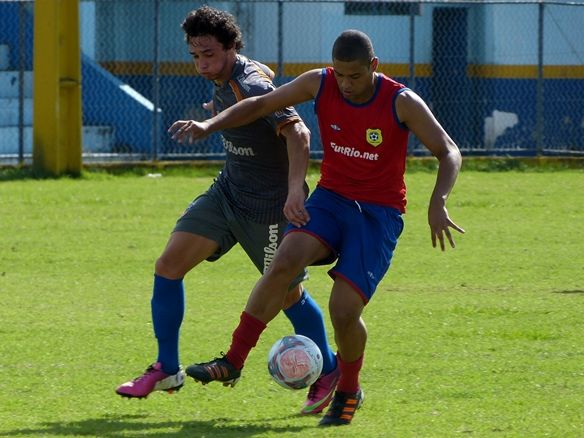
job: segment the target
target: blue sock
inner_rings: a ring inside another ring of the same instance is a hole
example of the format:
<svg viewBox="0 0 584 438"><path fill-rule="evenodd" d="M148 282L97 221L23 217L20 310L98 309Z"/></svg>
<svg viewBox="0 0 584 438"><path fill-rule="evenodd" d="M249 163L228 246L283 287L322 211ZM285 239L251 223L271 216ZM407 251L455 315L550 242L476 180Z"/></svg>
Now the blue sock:
<svg viewBox="0 0 584 438"><path fill-rule="evenodd" d="M155 275L153 293L151 303L154 332L158 342L158 357L157 361L161 363L163 371L169 374L175 374L179 369L179 331L184 315L184 291L182 279L174 280Z"/></svg>
<svg viewBox="0 0 584 438"><path fill-rule="evenodd" d="M296 334L303 335L313 340L319 347L323 356L323 368L322 373L327 374L334 370L337 366L336 357L329 345L327 339L323 316L319 307L305 289L300 300L292 306L283 311L293 325Z"/></svg>

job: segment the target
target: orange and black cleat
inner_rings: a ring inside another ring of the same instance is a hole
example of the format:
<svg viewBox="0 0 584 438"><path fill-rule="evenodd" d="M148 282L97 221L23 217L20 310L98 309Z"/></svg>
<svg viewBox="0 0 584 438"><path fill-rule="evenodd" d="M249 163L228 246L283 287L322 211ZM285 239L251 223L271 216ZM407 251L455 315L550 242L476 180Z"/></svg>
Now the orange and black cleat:
<svg viewBox="0 0 584 438"><path fill-rule="evenodd" d="M333 426L348 425L352 420L356 410L360 408L364 399L364 394L361 388L355 393L349 393L336 391L330 407L319 423L320 426Z"/></svg>
<svg viewBox="0 0 584 438"><path fill-rule="evenodd" d="M242 371L237 369L224 357L216 358L208 362L193 364L186 368L186 374L193 378L194 380L203 384L206 384L213 381L219 381L225 386L229 386L233 387L239 381Z"/></svg>

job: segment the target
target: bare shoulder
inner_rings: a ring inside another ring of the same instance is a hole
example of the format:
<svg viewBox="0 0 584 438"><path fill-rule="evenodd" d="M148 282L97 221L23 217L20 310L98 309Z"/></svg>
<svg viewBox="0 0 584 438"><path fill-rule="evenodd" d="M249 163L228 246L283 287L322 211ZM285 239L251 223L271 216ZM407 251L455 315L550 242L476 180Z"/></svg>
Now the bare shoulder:
<svg viewBox="0 0 584 438"><path fill-rule="evenodd" d="M396 99L396 105L407 105L424 104L423 99L419 95L409 88L405 88L399 94Z"/></svg>
<svg viewBox="0 0 584 438"><path fill-rule="evenodd" d="M395 103L398 117L402 122L406 122L412 118L420 115L421 114L426 114L430 112L429 108L421 97L411 89L406 89L397 96Z"/></svg>

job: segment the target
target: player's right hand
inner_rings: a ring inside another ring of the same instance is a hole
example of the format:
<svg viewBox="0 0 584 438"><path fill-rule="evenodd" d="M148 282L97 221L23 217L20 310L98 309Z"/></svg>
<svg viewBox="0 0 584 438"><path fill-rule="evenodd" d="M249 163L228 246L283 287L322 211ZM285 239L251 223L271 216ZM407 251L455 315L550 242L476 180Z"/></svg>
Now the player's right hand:
<svg viewBox="0 0 584 438"><path fill-rule="evenodd" d="M208 124L206 121L200 122L192 120L178 120L172 124L168 130L172 139L180 143L185 143L185 141L192 143L197 140L204 138L208 133Z"/></svg>
<svg viewBox="0 0 584 438"><path fill-rule="evenodd" d="M306 196L303 189L297 190L290 189L283 210L284 215L291 224L297 227L300 227L306 225L310 219L310 216L304 205Z"/></svg>
<svg viewBox="0 0 584 438"><path fill-rule="evenodd" d="M446 247L444 237L445 235L452 248L455 248L455 243L450 231L450 227L463 235L466 231L460 227L450 219L446 206L442 203L438 202L431 202L428 211L428 222L430 227L432 246L436 249L438 241L442 251L445 251Z"/></svg>

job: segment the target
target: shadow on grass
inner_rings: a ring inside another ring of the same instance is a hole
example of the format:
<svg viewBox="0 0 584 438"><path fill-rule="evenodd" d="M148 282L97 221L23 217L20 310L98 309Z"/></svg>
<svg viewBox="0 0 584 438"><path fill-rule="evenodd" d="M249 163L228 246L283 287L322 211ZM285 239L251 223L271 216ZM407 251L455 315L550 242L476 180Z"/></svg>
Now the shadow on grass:
<svg viewBox="0 0 584 438"><path fill-rule="evenodd" d="M575 289L573 290L561 290L553 291L553 293L560 294L584 294L584 289Z"/></svg>
<svg viewBox="0 0 584 438"><path fill-rule="evenodd" d="M9 167L5 168L0 168L0 181L28 180L29 179L54 179L55 177L50 174L46 172L38 171L33 170L31 167ZM71 174L66 176L72 176Z"/></svg>
<svg viewBox="0 0 584 438"><path fill-rule="evenodd" d="M81 179L85 179L97 177L101 175L118 176L146 176L151 173L159 173L166 176L206 177L216 177L222 166L222 162L210 161L200 161L202 162L182 163L154 163L150 162L138 163L122 163L84 166L80 173L65 172L61 175L57 176L45 171L35 169L31 166L16 166L12 167L0 165L0 181L33 180L56 179L64 178Z"/></svg>
<svg viewBox="0 0 584 438"><path fill-rule="evenodd" d="M130 415L110 416L67 423L59 422L49 422L43 423L36 428L17 429L10 431L0 432L0 436L20 436L27 437L42 436L46 437L55 436L63 436L136 437L183 437L187 436L198 437L208 436L219 437L251 437L266 432L277 433L306 431L317 427L316 418L314 425L290 425L274 426L271 421L291 419L302 415L295 414L293 415L249 421L244 419L220 418L210 421L176 421L154 422L142 421L147 416L139 415ZM170 432L166 429L174 429Z"/></svg>

